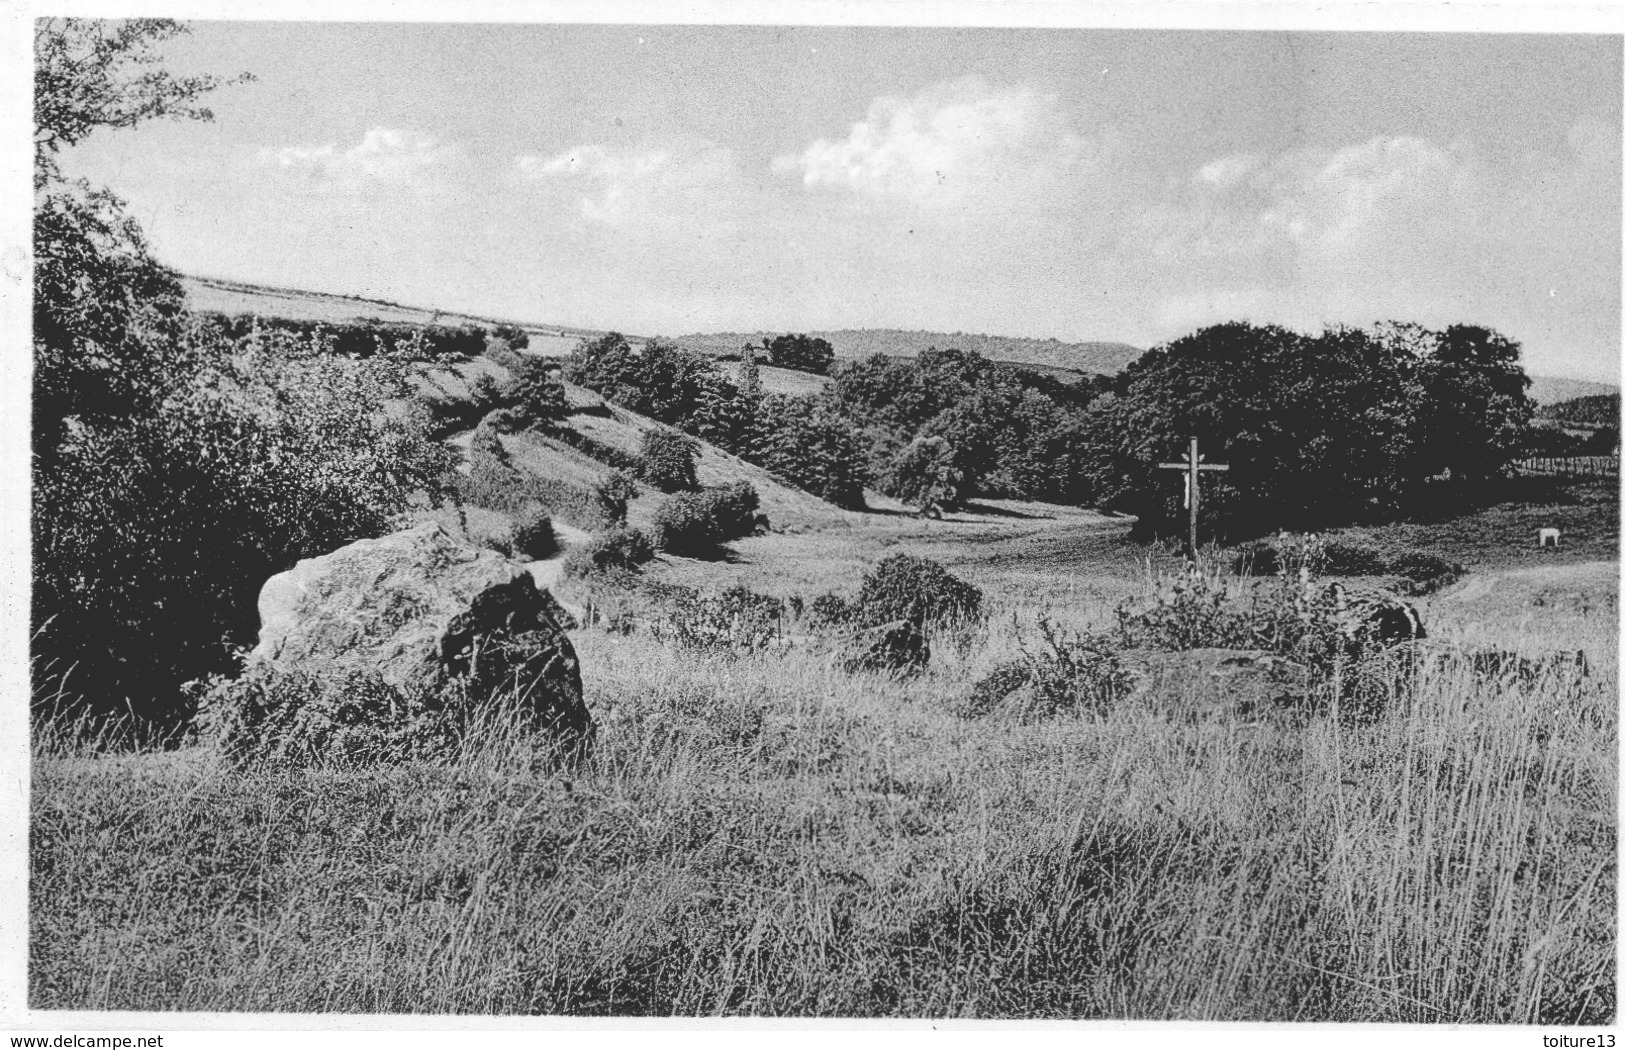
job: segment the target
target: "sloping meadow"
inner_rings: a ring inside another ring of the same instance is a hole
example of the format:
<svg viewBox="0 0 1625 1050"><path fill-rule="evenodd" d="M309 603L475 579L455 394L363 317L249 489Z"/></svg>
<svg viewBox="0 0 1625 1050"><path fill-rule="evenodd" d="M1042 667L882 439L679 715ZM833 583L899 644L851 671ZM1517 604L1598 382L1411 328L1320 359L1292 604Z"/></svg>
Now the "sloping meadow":
<svg viewBox="0 0 1625 1050"><path fill-rule="evenodd" d="M511 726L487 725L446 761L357 769L227 768L204 749L111 758L37 739L32 822L30 1004L37 1008L670 1015L724 1014L1603 1023L1614 1018L1617 674L1604 624L1577 623L1568 636L1603 656L1584 679L1560 667L1533 677L1487 680L1460 662L1430 662L1374 719L1206 717L1195 697L1128 698L1103 713L956 715L969 681L1034 644L1032 613L995 601L983 626L934 635L929 669L912 679L846 671L836 649L815 643L699 658L648 633L575 632L599 742L588 764L562 772Z"/></svg>

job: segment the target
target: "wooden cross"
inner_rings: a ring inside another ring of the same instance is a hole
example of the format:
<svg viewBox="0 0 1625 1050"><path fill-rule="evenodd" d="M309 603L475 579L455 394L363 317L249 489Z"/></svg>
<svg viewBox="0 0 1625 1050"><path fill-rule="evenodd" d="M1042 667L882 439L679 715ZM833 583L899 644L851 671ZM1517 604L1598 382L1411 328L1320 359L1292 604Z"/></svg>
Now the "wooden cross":
<svg viewBox="0 0 1625 1050"><path fill-rule="evenodd" d="M1159 469L1173 469L1187 472L1186 485L1186 503L1189 509L1190 547L1191 557L1194 562L1197 555L1197 526L1200 495L1198 480L1200 471L1224 471L1230 469L1224 464L1209 464L1200 462L1201 458L1198 452L1198 441L1196 437L1191 437L1187 462L1163 463L1158 464Z"/></svg>

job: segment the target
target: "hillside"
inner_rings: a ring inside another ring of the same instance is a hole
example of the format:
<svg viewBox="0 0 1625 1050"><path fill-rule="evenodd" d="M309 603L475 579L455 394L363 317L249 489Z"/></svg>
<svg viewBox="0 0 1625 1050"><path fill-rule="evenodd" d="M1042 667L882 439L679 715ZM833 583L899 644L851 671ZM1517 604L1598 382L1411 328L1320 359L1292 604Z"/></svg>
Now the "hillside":
<svg viewBox="0 0 1625 1050"><path fill-rule="evenodd" d="M1537 417L1579 426L1594 426L1617 425L1620 418L1620 394L1612 393L1590 395L1542 405L1537 413Z"/></svg>
<svg viewBox="0 0 1625 1050"><path fill-rule="evenodd" d="M1531 385L1528 391L1529 396L1539 405L1550 405L1583 397L1608 394L1619 395L1619 387L1614 385L1562 377L1531 375Z"/></svg>
<svg viewBox="0 0 1625 1050"><path fill-rule="evenodd" d="M192 309L230 314L255 314L301 320L340 322L371 318L392 322L495 325L512 324L526 331L535 351L559 356L571 352L579 338L597 336L600 332L568 326L548 325L407 305L384 300L314 291L273 287L214 278L183 275L179 277Z"/></svg>
<svg viewBox="0 0 1625 1050"><path fill-rule="evenodd" d="M976 352L989 360L1075 372L1115 374L1143 352L1138 348L1119 342L1091 342L1065 343L1052 339L1047 340L979 334L887 329L810 331L805 334L829 341L839 359L860 359L875 354L910 357L932 347ZM683 335L672 340L680 345L710 353L736 353L745 343L759 345L763 339L777 333L754 332L750 333L725 332Z"/></svg>

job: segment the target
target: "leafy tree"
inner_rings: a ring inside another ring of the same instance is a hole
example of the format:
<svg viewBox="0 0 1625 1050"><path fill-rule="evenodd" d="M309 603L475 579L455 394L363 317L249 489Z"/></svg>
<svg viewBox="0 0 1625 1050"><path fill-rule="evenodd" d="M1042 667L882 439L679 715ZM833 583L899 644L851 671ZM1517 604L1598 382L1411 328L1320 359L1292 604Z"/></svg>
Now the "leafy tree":
<svg viewBox="0 0 1625 1050"><path fill-rule="evenodd" d="M643 479L664 493L697 490L696 463L699 452L698 443L679 433L662 427L644 431L642 437L641 460L641 474Z"/></svg>
<svg viewBox="0 0 1625 1050"><path fill-rule="evenodd" d="M257 624L255 599L266 577L306 557L385 529L422 492L438 499L451 464L450 452L430 437L401 360L389 353L362 360L335 355L330 338L253 328L241 334L187 312L177 279L151 258L139 228L111 193L62 179L55 155L99 127L127 127L154 116L208 117L195 101L220 78L176 78L154 67L153 46L183 30L171 22L140 20L115 24L46 19L37 25L33 491L33 656L46 693L54 681L94 710L157 717L183 714L182 681L230 668L230 646L250 642Z"/></svg>
<svg viewBox="0 0 1625 1050"><path fill-rule="evenodd" d="M1419 470L1429 475L1449 471L1452 476L1477 482L1498 475L1518 453L1534 407L1527 394L1530 381L1519 363L1521 351L1517 343L1493 331L1477 326L1453 325L1437 336L1432 352L1424 358L1419 371L1422 399L1418 414Z"/></svg>
<svg viewBox="0 0 1625 1050"><path fill-rule="evenodd" d="M624 471L616 470L600 481L594 490L594 496L602 512L602 517L613 527L625 526L627 519L628 503L639 496L640 492L635 480Z"/></svg>
<svg viewBox="0 0 1625 1050"><path fill-rule="evenodd" d="M149 119L166 118L211 121L214 114L197 100L219 86L253 80L247 72L231 78L208 75L178 77L158 67L158 45L188 31L183 24L168 19L129 19L115 22L72 18L47 18L36 21L34 38L35 190L61 179L56 157L62 148L79 143L98 128L129 128Z"/></svg>
<svg viewBox="0 0 1625 1050"><path fill-rule="evenodd" d="M548 428L556 427L568 417L570 410L563 385L556 375L554 366L539 357L521 355L513 370L514 378L508 393L515 412L527 425Z"/></svg>
<svg viewBox="0 0 1625 1050"><path fill-rule="evenodd" d="M885 480L885 492L926 513L939 508L950 508L957 502L962 474L954 464L954 450L942 437L916 438L897 455Z"/></svg>
<svg viewBox="0 0 1625 1050"><path fill-rule="evenodd" d="M802 334L786 335L762 340L773 366L799 370L819 375L827 375L834 361L834 350L827 340Z"/></svg>

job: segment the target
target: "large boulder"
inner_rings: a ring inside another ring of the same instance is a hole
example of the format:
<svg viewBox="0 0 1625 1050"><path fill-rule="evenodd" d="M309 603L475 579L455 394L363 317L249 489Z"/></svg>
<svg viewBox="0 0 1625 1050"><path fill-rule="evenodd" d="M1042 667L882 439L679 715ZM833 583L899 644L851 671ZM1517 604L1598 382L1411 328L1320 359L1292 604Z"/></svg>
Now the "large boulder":
<svg viewBox="0 0 1625 1050"><path fill-rule="evenodd" d="M546 590L538 589L529 574L494 552L471 547L433 522L377 539L361 540L327 555L305 560L266 582L259 597L260 640L247 661L245 676L305 676L328 680L373 680L414 699L453 697L464 713L498 699L517 704L522 715L551 732L565 748L577 751L589 743L594 728L583 699L578 659L565 630L575 621Z"/></svg>

